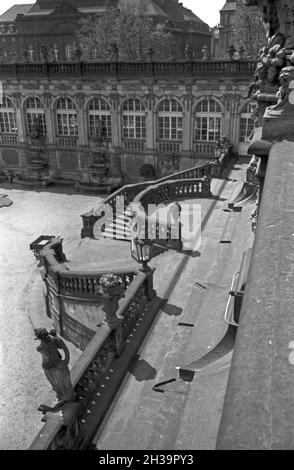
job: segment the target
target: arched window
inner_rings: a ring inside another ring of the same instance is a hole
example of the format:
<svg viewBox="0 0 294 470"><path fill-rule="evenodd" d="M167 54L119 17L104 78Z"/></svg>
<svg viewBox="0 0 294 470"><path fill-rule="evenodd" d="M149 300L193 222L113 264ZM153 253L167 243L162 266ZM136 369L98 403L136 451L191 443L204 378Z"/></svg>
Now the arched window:
<svg viewBox="0 0 294 470"><path fill-rule="evenodd" d="M210 141L210 142L219 140L221 136L222 124L222 116L221 107L217 101L213 99L209 98L205 98L198 103L196 107L195 114L195 129L194 140L197 141Z"/></svg>
<svg viewBox="0 0 294 470"><path fill-rule="evenodd" d="M136 99L128 99L124 104L122 109L123 127L123 139L146 139L146 123L145 108L143 104L139 99L135 98Z"/></svg>
<svg viewBox="0 0 294 470"><path fill-rule="evenodd" d="M110 109L109 105L105 99L96 97L90 101L88 108L88 114L89 122L88 120L89 128L89 134L91 138L97 135L101 132L102 136L106 138L111 138L111 120Z"/></svg>
<svg viewBox="0 0 294 470"><path fill-rule="evenodd" d="M57 125L57 131L59 136L77 136L78 134L77 117L77 113L74 102L69 98L60 98L57 103L56 107Z"/></svg>
<svg viewBox="0 0 294 470"><path fill-rule="evenodd" d="M43 135L46 135L47 133L45 114L44 108L39 98L35 97L31 97L25 102L26 119L28 131L29 135L34 129L37 122L40 127Z"/></svg>
<svg viewBox="0 0 294 470"><path fill-rule="evenodd" d="M249 142L250 138L251 135L254 129L254 121L251 117L250 110L250 104L246 103L243 107L241 111L240 120L240 133L239 138L240 142Z"/></svg>
<svg viewBox="0 0 294 470"><path fill-rule="evenodd" d="M158 107L157 128L157 134L159 140L174 140L181 141L183 136L183 109L181 105L178 101L174 99L169 100L165 99L160 102Z"/></svg>
<svg viewBox="0 0 294 470"><path fill-rule="evenodd" d="M10 98L4 97L2 102L2 104L0 100L0 132L4 134L16 134L18 130L16 125L16 121L15 108Z"/></svg>

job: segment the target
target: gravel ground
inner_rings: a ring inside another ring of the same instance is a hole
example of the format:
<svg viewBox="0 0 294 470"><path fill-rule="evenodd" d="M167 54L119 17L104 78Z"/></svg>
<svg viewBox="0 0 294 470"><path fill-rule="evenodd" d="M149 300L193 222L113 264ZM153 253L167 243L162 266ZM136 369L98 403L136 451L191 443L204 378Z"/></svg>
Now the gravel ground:
<svg viewBox="0 0 294 470"><path fill-rule="evenodd" d="M1 323L0 342L0 450L27 449L43 424L41 420L41 413L36 410L40 404L54 397L41 367L41 357L35 350L36 346L29 314L29 294L37 264L33 255L29 250L29 244L41 234L61 236L65 238L64 249L66 253L79 243L81 224L80 214L89 210L97 204L99 197L76 195L0 188L0 192L5 194L14 201L12 206L0 208L0 319Z"/></svg>

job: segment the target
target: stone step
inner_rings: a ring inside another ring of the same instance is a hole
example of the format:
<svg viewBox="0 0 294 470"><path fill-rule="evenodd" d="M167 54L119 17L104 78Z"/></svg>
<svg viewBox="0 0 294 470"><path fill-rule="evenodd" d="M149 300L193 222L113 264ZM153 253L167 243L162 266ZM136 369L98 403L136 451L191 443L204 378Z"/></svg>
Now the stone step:
<svg viewBox="0 0 294 470"><path fill-rule="evenodd" d="M130 241L130 235L126 234L123 230L117 230L115 231L111 229L107 229L103 232L103 236L100 238L105 238L121 240L125 240Z"/></svg>

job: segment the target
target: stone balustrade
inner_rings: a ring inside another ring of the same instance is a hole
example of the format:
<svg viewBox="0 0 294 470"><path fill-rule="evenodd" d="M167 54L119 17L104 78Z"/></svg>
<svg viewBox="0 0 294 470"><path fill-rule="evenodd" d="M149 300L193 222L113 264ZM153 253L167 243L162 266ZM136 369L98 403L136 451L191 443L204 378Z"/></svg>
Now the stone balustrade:
<svg viewBox="0 0 294 470"><path fill-rule="evenodd" d="M210 179L196 179L186 179L173 181L173 180L150 186L139 194L134 200L134 203L141 203L145 210L151 204L157 205L158 204L181 200L192 199L199 197L210 197L211 195L210 183L211 183Z"/></svg>
<svg viewBox="0 0 294 470"><path fill-rule="evenodd" d="M157 144L157 150L162 153L173 154L177 154L181 152L182 148L181 142L165 141L158 141Z"/></svg>
<svg viewBox="0 0 294 470"><path fill-rule="evenodd" d="M123 148L124 150L135 151L141 151L145 150L146 144L145 140L131 139L127 140L125 138L122 142Z"/></svg>
<svg viewBox="0 0 294 470"><path fill-rule="evenodd" d="M89 342L94 336L98 319L95 315L98 307L103 311L103 299L99 291L99 282L102 277L110 273L106 271L84 272L75 270L71 272L66 263L65 257L62 250L62 239L52 239L41 252L41 259L44 266L43 271L43 277L46 287L46 304L47 316L51 318L57 332L66 339L70 341L82 350L86 348ZM123 270L116 270L115 274L125 292L138 273L134 270L127 269ZM92 311L93 322L85 326L84 319L81 317L79 307L75 309L74 305L86 305L89 311Z"/></svg>
<svg viewBox="0 0 294 470"><path fill-rule="evenodd" d="M187 170L183 170L154 181L150 181L131 185L125 185L114 193L106 198L98 205L97 209L81 215L83 222L83 227L81 233L82 238L87 237L94 238L93 227L98 220L105 215L104 207L110 206L113 212L113 217L115 218L117 214L123 214L126 209L129 205L140 192L143 191L150 186L156 185L166 181L186 179L200 179L206 176L209 177L216 177L220 175L221 169L220 165L213 163L208 163L204 161L200 161L197 166L190 168Z"/></svg>
<svg viewBox="0 0 294 470"><path fill-rule="evenodd" d="M59 147L70 148L76 148L78 144L78 137L72 136L63 136L61 137L57 137L57 143Z"/></svg>
<svg viewBox="0 0 294 470"><path fill-rule="evenodd" d="M71 272L68 271L64 272L59 272L59 284L60 294L64 296L68 296L73 297L77 299L87 298L88 299L97 299L97 289L99 285L99 281L106 272L98 272L94 274L90 274L87 272ZM121 284L127 287L131 283L135 276L135 272L126 271L120 270L117 274L120 280Z"/></svg>
<svg viewBox="0 0 294 470"><path fill-rule="evenodd" d="M67 450L83 447L85 440L90 438L85 431L84 425L89 416L90 406L94 403L99 403L100 398L102 401L99 410L103 417L113 397L107 393L103 395L101 386L112 373L111 369L113 361L122 354L123 349L128 347L127 340L146 304L154 295L152 284L153 271L147 274L140 272L129 285L116 316L121 320L121 329L119 333L106 327L98 331L92 339L71 371L71 377L77 401L64 405L64 409L69 409L70 418L65 422L64 418L59 414L54 415L50 414L44 416L45 424L32 444L29 450ZM117 373L124 374L121 370ZM96 420L93 426L97 426ZM97 394L97 389L101 390Z"/></svg>
<svg viewBox="0 0 294 470"><path fill-rule="evenodd" d="M252 77L256 67L256 61L238 60L234 61L214 60L206 61L169 61L147 62L105 62L55 63L0 63L0 78L11 76L18 78L28 77L38 75L38 77L59 78L62 76L69 76L73 75L87 78L96 77L100 75L107 76L116 76L120 78L134 76L154 77L168 75L197 77L201 76L205 77L210 76L239 76Z"/></svg>
<svg viewBox="0 0 294 470"><path fill-rule="evenodd" d="M235 345L218 440L218 449L235 450L292 450L294 446L294 430L293 426L294 416L294 375L293 371L294 327L293 305L294 301L293 281L294 221L293 203L294 197L294 176L293 169L294 147L293 142L285 141L273 144L262 140L254 144L264 163L257 169L259 177L265 176L251 261L240 317L240 321Z"/></svg>
<svg viewBox="0 0 294 470"><path fill-rule="evenodd" d="M193 150L196 155L200 155L205 156L215 157L215 142L194 142L193 146Z"/></svg>
<svg viewBox="0 0 294 470"><path fill-rule="evenodd" d="M0 143L3 144L8 144L6 145L18 143L18 134L10 133L12 134L3 134L3 132L0 136Z"/></svg>

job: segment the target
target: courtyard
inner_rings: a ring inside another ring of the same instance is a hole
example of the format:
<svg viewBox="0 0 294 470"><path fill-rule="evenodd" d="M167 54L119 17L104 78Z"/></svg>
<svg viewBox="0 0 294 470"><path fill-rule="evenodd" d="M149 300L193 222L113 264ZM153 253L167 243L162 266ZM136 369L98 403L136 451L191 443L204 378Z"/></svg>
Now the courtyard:
<svg viewBox="0 0 294 470"><path fill-rule="evenodd" d="M0 306L0 319L1 323L0 344L0 449L27 449L38 431L42 427L41 414L37 409L42 402L56 398L50 387L45 377L41 365L41 358L35 349L33 326L30 316L30 307L33 281L35 276L39 275L36 261L29 249L29 244L41 234L65 236L64 248L66 252L80 241L81 220L79 216L97 203L100 198L75 194L30 191L18 189L1 189L13 202L13 206L0 208L0 281L1 285ZM80 352L70 345L71 363L76 359ZM40 314L40 323L46 320L43 310Z"/></svg>

